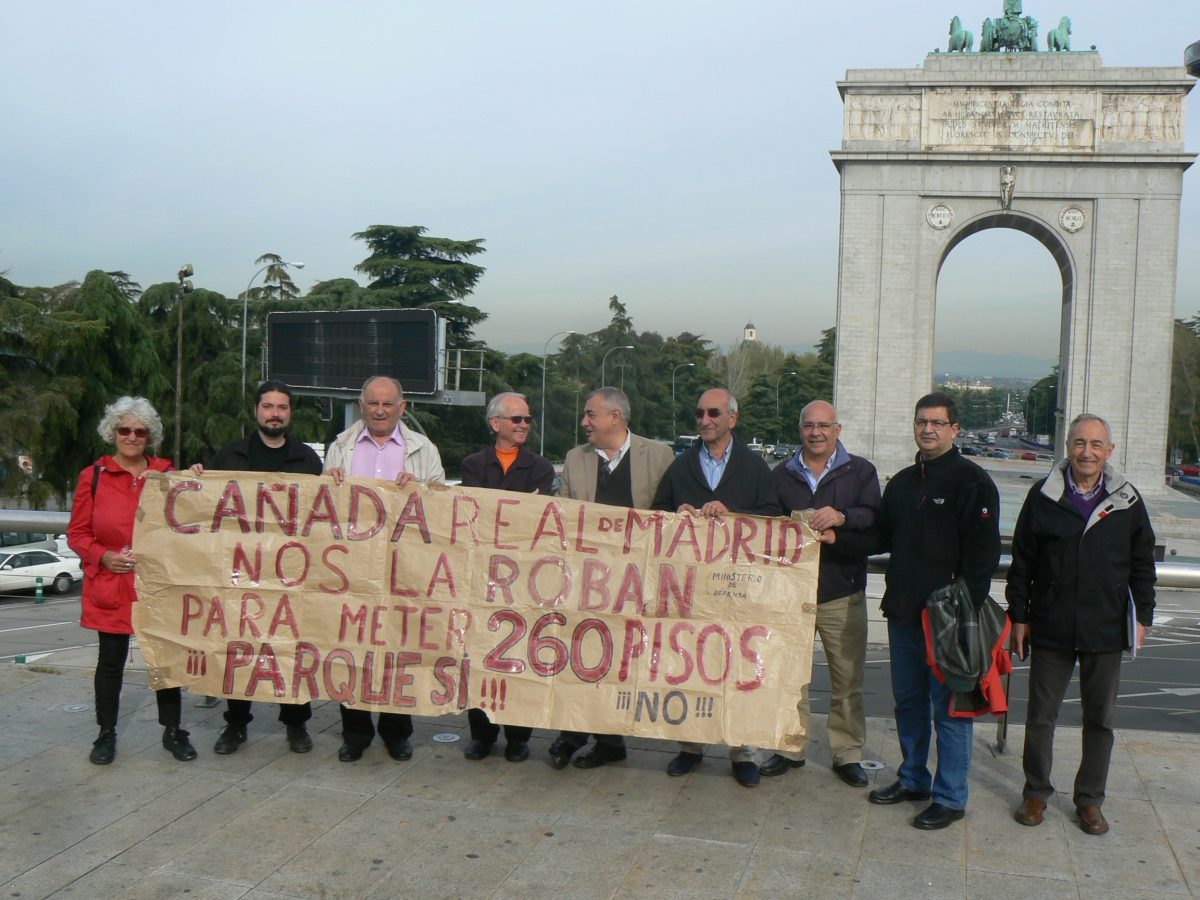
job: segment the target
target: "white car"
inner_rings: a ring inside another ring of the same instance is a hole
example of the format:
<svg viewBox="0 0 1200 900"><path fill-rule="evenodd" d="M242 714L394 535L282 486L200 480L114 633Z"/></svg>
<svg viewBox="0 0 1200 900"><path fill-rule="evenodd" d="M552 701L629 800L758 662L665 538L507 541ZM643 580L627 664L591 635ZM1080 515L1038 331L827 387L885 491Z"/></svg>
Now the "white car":
<svg viewBox="0 0 1200 900"><path fill-rule="evenodd" d="M58 594L64 594L71 590L74 583L81 581L83 576L80 560L76 558L69 558L47 550L29 550L0 555L0 593L36 588L39 576L44 587Z"/></svg>

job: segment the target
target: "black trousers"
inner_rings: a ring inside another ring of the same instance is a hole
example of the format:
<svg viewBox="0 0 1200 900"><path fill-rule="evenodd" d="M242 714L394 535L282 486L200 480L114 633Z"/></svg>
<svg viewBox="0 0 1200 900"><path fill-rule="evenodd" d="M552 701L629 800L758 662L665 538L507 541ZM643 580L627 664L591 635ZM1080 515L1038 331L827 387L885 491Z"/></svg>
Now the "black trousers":
<svg viewBox="0 0 1200 900"><path fill-rule="evenodd" d="M1034 648L1031 653L1029 692L1023 760L1025 778L1024 797L1047 801L1055 790L1051 782L1055 725L1061 705L1078 659L1083 722L1081 759L1074 783L1073 801L1076 806L1091 805L1099 806L1103 803L1114 735L1115 702L1119 687L1121 652L1092 653Z"/></svg>
<svg viewBox="0 0 1200 900"><path fill-rule="evenodd" d="M345 743L358 748L364 748L370 745L376 733L371 711L366 709L351 708L341 703L342 735ZM385 744L410 737L413 732L412 717L408 714L381 712L378 716L378 734Z"/></svg>
<svg viewBox="0 0 1200 900"><path fill-rule="evenodd" d="M559 731L558 740L563 741L578 749L587 744L589 737L589 732ZM616 747L624 747L624 735L595 734L596 745L605 744Z"/></svg>
<svg viewBox="0 0 1200 900"><path fill-rule="evenodd" d="M500 731L500 726L491 722L485 711L473 707L467 711L471 738L491 745L497 741ZM506 741L510 743L514 742L528 742L532 734L532 728L525 726L505 725L503 728Z"/></svg>
<svg viewBox="0 0 1200 900"><path fill-rule="evenodd" d="M117 723L124 668L129 653L130 635L98 632L99 646L94 682L97 724L104 730L114 730ZM179 727L181 721L182 700L180 688L169 688L156 691L159 725Z"/></svg>
<svg viewBox="0 0 1200 900"><path fill-rule="evenodd" d="M302 704L278 704L278 720L287 726L300 726L312 718L311 703L306 702ZM251 711L252 701L237 699L228 699L224 719L230 725L245 727L253 718Z"/></svg>

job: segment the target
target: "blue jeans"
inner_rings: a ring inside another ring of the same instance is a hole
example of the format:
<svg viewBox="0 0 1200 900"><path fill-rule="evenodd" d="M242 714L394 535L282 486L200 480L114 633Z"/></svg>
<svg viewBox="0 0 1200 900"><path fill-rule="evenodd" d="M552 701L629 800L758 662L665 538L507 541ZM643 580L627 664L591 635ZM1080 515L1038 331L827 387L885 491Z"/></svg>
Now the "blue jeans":
<svg viewBox="0 0 1200 900"><path fill-rule="evenodd" d="M903 760L898 772L898 780L908 789L921 792L932 791L932 801L953 809L965 809L968 797L968 778L972 752L973 718L952 718L948 713L952 693L947 686L938 682L927 663L924 634L921 624L896 623L888 620L890 663L897 729ZM927 764L931 737L931 724L936 728L938 760L936 778L932 778Z"/></svg>

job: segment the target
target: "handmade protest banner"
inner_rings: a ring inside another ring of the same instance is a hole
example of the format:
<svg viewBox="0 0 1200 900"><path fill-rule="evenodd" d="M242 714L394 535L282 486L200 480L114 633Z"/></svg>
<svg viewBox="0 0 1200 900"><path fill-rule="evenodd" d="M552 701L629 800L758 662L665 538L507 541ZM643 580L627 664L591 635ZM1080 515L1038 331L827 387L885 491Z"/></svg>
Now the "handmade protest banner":
<svg viewBox="0 0 1200 900"><path fill-rule="evenodd" d="M182 686L198 693L270 702L333 700L376 710L443 716L479 706L499 723L803 751L809 726L796 705L808 692L814 634L819 544L803 522L738 515L715 518L635 510L538 495L438 485L397 487L381 480L351 477L338 487L327 477L186 472L149 475L138 512L133 547L139 560L134 625L155 687Z"/></svg>

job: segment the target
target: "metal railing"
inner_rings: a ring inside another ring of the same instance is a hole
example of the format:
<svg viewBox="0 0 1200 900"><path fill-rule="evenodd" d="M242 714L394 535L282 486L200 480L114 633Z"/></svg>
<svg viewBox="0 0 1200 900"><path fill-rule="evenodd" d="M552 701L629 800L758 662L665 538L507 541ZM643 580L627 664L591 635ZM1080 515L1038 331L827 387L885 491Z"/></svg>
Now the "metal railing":
<svg viewBox="0 0 1200 900"><path fill-rule="evenodd" d="M65 533L69 522L70 512L0 509L0 531L23 531L52 534ZM1156 562L1157 586L1163 588L1190 589L1200 589L1200 563ZM869 557L869 572L881 575L887 568L888 554ZM1011 556L1003 555L993 578L1000 579L1007 574L1011 561ZM1006 538L1005 547L1010 546L1010 538Z"/></svg>

